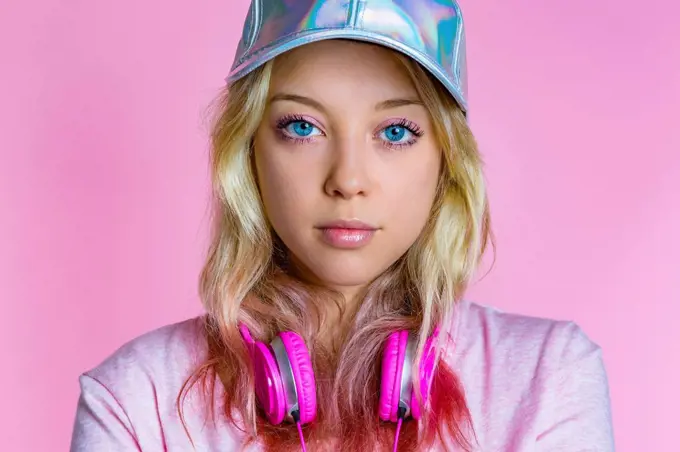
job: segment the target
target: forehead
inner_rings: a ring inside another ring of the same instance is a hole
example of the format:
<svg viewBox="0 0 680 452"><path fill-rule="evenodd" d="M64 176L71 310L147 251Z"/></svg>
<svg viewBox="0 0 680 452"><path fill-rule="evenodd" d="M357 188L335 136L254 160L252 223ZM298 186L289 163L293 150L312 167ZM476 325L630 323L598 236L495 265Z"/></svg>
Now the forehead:
<svg viewBox="0 0 680 452"><path fill-rule="evenodd" d="M270 91L273 95L283 90L302 90L308 95L314 95L323 97L332 95L334 91L349 95L356 100L366 96L370 98L395 96L396 94L417 97L417 91L404 65L392 50L377 45L353 41L333 39L304 45L279 56L274 63Z"/></svg>

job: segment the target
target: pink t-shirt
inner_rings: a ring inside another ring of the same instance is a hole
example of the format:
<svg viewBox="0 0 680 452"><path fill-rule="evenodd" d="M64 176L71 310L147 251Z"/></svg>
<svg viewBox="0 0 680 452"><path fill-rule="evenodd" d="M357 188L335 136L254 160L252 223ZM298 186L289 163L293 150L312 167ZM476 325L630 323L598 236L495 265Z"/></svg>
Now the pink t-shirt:
<svg viewBox="0 0 680 452"><path fill-rule="evenodd" d="M590 340L576 324L511 314L469 302L462 302L451 333L456 344L444 356L462 381L478 444L475 450L486 452L614 452L608 385L600 348ZM244 434L218 418L217 425L206 422L205 409L196 398L185 403L184 414L194 447L179 419L176 403L181 387L205 355L206 347L199 318L155 330L128 343L97 367L81 376L81 396L78 404L71 452L112 451L238 451Z"/></svg>

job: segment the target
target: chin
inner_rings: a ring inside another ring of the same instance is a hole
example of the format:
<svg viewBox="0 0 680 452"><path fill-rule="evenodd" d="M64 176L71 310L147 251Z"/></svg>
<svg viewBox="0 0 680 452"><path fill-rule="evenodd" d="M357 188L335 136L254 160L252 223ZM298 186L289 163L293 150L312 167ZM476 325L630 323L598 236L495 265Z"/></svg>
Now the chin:
<svg viewBox="0 0 680 452"><path fill-rule="evenodd" d="M353 287L364 286L370 283L387 269L391 264L391 262L372 262L368 259L359 255L347 255L329 257L325 259L320 255L307 264L308 268L312 269L315 278L330 287Z"/></svg>
<svg viewBox="0 0 680 452"><path fill-rule="evenodd" d="M342 287L357 287L364 286L368 284L380 274L378 273L372 275L360 274L352 272L345 272L341 273L335 272L330 272L327 274L316 274L315 276L321 281L324 286L337 288Z"/></svg>

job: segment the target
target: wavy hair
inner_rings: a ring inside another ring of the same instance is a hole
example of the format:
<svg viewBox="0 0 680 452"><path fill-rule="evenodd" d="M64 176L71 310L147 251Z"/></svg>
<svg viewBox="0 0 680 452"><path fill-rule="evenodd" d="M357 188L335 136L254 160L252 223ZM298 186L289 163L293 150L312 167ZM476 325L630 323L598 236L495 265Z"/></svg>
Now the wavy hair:
<svg viewBox="0 0 680 452"><path fill-rule="evenodd" d="M365 289L362 302L351 312L346 312L339 293L298 280L289 270L286 249L267 220L259 193L253 162L252 140L265 111L274 60L230 85L219 98L211 138L211 164L214 198L214 228L208 256L200 277L200 295L206 310L204 333L208 344L208 358L184 385L176 403L184 424L182 404L190 389L200 386L209 408L217 395L214 384L218 379L225 389L219 413L245 433L246 444L261 443L267 451L300 450L297 428L288 424L273 426L265 421L255 400L253 367L237 326L240 321L247 325L257 340L268 342L280 331L296 331L308 344L317 383L318 421L304 427L305 438L312 448L332 445L335 450L380 450L391 443L396 426L378 421L377 411L382 347L392 331L407 329L419 338L414 369L422 355L425 341L437 325L451 325L456 307L473 276L491 236L489 211L480 154L463 112L447 91L414 61L395 53L412 79L429 112L443 157L437 191L429 219L419 237L404 255ZM474 434L462 386L451 368L439 355L433 383L430 410L419 423L411 420L404 422L399 446L405 450L417 450L439 442L444 445L454 442L468 451ZM331 315L351 320L332 344L318 340ZM450 337L443 333L440 337L440 351Z"/></svg>

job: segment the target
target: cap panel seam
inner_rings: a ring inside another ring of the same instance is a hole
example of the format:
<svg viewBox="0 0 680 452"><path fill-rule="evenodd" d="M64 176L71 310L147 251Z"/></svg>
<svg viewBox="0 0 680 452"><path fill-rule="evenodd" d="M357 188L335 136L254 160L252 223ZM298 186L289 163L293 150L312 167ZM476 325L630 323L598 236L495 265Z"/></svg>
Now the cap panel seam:
<svg viewBox="0 0 680 452"><path fill-rule="evenodd" d="M348 16L346 24L350 27L356 28L359 16L359 7L362 0L349 0Z"/></svg>

